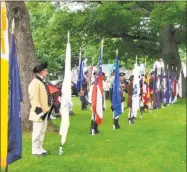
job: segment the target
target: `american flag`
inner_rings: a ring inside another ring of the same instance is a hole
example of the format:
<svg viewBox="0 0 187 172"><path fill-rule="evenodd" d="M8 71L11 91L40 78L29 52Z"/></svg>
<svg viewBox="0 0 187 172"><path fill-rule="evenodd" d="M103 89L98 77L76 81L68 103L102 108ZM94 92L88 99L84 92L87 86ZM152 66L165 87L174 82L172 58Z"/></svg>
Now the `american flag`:
<svg viewBox="0 0 187 172"><path fill-rule="evenodd" d="M102 123L103 115L103 84L102 67L102 57L103 49L103 45L101 45L98 61L98 71L97 76L95 80L93 89L92 94L92 106L95 118L95 120L97 124L101 124Z"/></svg>

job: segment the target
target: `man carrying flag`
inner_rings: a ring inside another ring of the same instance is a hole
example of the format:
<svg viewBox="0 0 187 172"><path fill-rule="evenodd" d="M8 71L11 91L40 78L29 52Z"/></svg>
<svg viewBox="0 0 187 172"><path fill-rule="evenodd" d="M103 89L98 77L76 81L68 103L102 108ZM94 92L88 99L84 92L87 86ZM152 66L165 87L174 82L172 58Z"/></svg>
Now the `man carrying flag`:
<svg viewBox="0 0 187 172"><path fill-rule="evenodd" d="M140 91L139 76L139 68L137 64L137 56L136 58L136 62L133 72L133 77L134 75L133 80L133 87L132 102L132 110L131 108L132 112L131 112L134 120L135 118L136 120L137 114L137 112L140 106L140 101L139 97Z"/></svg>
<svg viewBox="0 0 187 172"><path fill-rule="evenodd" d="M100 51L98 65L98 70L97 74L92 90L91 102L92 104L92 119L91 121L92 135L97 134L99 133L98 126L99 125L102 123L103 115L103 78L102 67L102 63L103 45L103 39L101 42L101 46Z"/></svg>
<svg viewBox="0 0 187 172"><path fill-rule="evenodd" d="M82 111L84 108L84 104L83 100L84 92L82 87L83 87L84 78L83 71L83 61L80 62L79 70L78 79L76 84L76 88L78 92L79 90L79 94L82 106Z"/></svg>
<svg viewBox="0 0 187 172"><path fill-rule="evenodd" d="M118 49L116 52L116 63L115 76L114 81L112 85L112 103L113 119L113 129L120 129L119 121L119 117L122 112L121 104L122 100L121 100L120 83L119 69L118 56Z"/></svg>
<svg viewBox="0 0 187 172"><path fill-rule="evenodd" d="M87 107L85 96L85 88L87 87L87 83L83 73L83 61L81 59L81 48L80 50L80 55L79 64L79 68L78 79L76 84L76 88L79 92L80 99L82 106L81 110L82 108L82 110L86 110L86 105Z"/></svg>
<svg viewBox="0 0 187 172"><path fill-rule="evenodd" d="M63 151L62 145L63 146L65 144L69 126L69 111L70 111L72 106L71 95L71 49L69 39L69 30L68 33L68 38L66 50L65 67L65 71L64 80L62 86L62 95L61 106L60 110L62 115L61 114L62 119L61 120L61 124L59 133L61 136L61 142L59 150L59 155L62 155Z"/></svg>

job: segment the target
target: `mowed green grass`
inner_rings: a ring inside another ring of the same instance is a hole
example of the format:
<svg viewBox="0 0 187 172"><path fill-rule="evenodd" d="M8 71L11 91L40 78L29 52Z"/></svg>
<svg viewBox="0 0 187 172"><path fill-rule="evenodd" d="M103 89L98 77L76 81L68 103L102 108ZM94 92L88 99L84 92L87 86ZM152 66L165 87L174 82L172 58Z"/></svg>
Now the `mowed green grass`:
<svg viewBox="0 0 187 172"><path fill-rule="evenodd" d="M23 133L23 157L9 166L9 172L89 172L186 172L186 99L180 99L177 103L165 108L155 110L151 113L145 113L142 120L138 114L138 118L134 125L129 126L127 119L128 109L121 115L120 120L121 130L112 130L112 114L109 101L107 103L107 109L104 113L104 120L103 125L99 126L100 134L95 136L88 135L90 125L91 111L81 111L79 98L73 97L74 106L73 109L76 115L70 117L70 125L67 140L64 146L64 152L62 156L57 155L60 141L60 135L57 133L52 131L48 131L44 143L44 147L50 154L46 157L37 158L31 154L31 132ZM53 123L59 128L61 119L59 117L57 120L53 120Z"/></svg>

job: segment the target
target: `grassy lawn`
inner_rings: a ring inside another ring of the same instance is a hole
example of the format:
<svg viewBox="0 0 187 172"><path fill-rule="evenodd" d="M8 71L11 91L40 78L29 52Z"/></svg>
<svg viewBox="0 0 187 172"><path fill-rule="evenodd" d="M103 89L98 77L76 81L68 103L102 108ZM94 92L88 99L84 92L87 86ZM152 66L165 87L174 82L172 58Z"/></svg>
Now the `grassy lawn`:
<svg viewBox="0 0 187 172"><path fill-rule="evenodd" d="M58 155L58 151L60 140L60 136L56 133L52 131L47 132L44 144L44 148L49 151L50 155L46 157L42 157L38 158L31 155L31 132L27 133L23 133L23 157L19 160L9 166L9 172L89 172L186 172L186 100L182 99L175 104L162 109L155 110L151 113L145 113L142 121L138 115L138 119L134 125L129 126L127 120L128 109L121 115L120 120L121 130L112 130L112 113L110 109L110 103L107 101L107 109L104 113L104 124L98 127L102 134L96 136L92 136L88 134L90 123L91 114L90 110L82 112L80 109L80 103L79 99L74 97L73 99L74 105L73 110L76 115L70 117L70 126L67 141L64 147L64 154L61 156ZM52 121L59 129L60 122L59 118Z"/></svg>

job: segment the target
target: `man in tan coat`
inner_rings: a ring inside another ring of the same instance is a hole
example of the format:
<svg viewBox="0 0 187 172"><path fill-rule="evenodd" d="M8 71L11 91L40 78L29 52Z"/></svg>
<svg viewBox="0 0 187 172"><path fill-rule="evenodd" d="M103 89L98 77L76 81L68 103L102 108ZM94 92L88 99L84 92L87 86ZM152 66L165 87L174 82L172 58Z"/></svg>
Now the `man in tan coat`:
<svg viewBox="0 0 187 172"><path fill-rule="evenodd" d="M47 118L48 120L50 114L49 113L52 103L52 97L50 96L47 84L45 81L45 79L48 73L47 70L48 63L39 63L33 70L33 74L34 72L37 76L33 79L29 85L28 89L31 106L29 120L33 121L32 143L32 154L38 156L43 156L47 155L47 151L43 148L43 143L47 126Z"/></svg>

